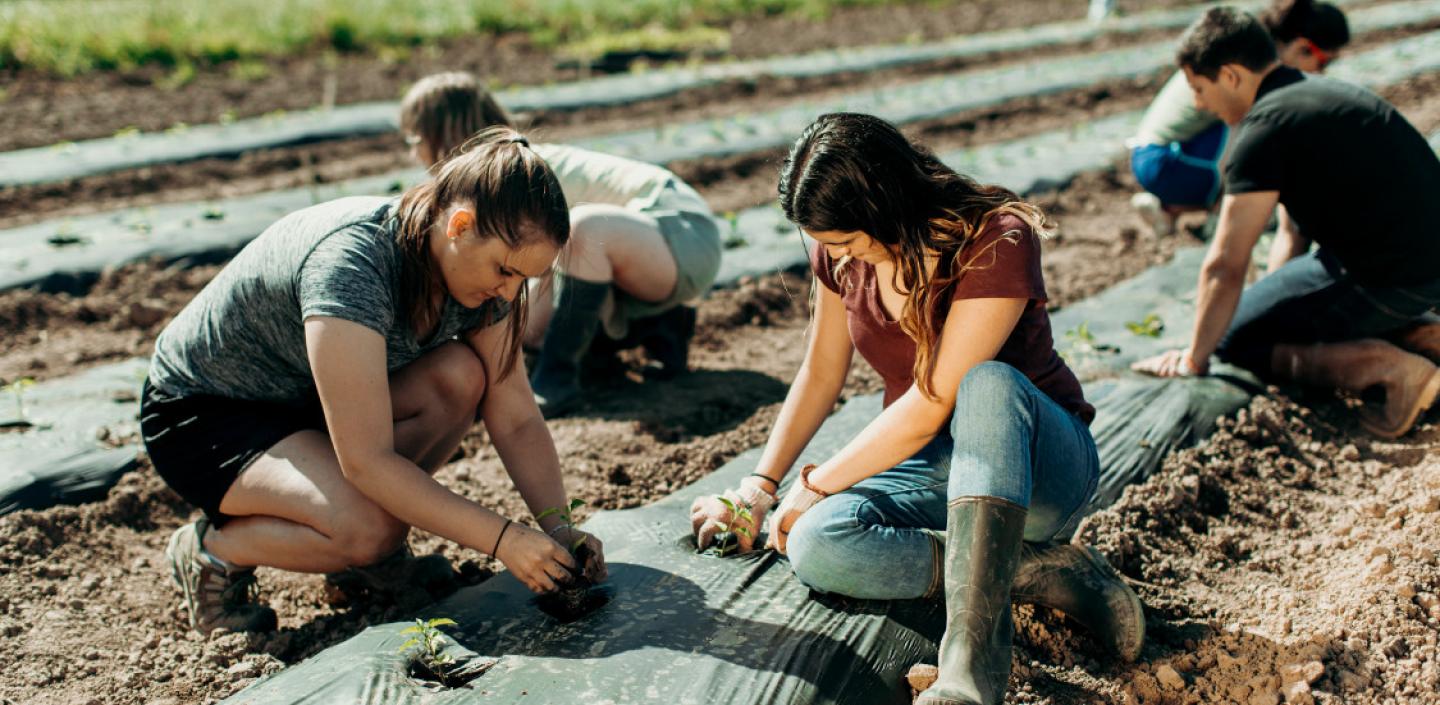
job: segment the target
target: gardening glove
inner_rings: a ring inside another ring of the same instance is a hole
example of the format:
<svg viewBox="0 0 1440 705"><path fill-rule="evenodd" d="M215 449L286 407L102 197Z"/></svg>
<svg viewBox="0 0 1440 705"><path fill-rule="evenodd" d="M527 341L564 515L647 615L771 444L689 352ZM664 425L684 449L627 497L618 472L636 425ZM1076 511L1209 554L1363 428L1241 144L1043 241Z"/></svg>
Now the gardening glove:
<svg viewBox="0 0 1440 705"><path fill-rule="evenodd" d="M1135 362L1131 365L1131 369L1146 374L1162 378L1200 376L1208 373L1208 362L1196 362L1188 349L1176 349Z"/></svg>
<svg viewBox="0 0 1440 705"><path fill-rule="evenodd" d="M603 582L608 576L608 571L603 554L603 545L600 539L594 535L565 524L562 524L552 529L552 536L561 541L573 554L579 546L584 545L589 549L586 558L585 565L581 567L581 574L594 583Z"/></svg>
<svg viewBox="0 0 1440 705"><path fill-rule="evenodd" d="M830 494L813 487L808 479L809 474L816 466L812 464L804 467L798 480L792 485L777 509L771 516L768 528L768 537L766 547L775 549L782 555L786 555L786 544L789 532L801 515Z"/></svg>
<svg viewBox="0 0 1440 705"><path fill-rule="evenodd" d="M518 579L531 591L540 594L551 592L571 580L576 563L569 550L554 539L542 532L514 521L502 532L493 554Z"/></svg>
<svg viewBox="0 0 1440 705"><path fill-rule="evenodd" d="M767 511L775 504L778 498L764 489L766 481L759 477L751 476L742 481L739 488L726 491L722 494L705 496L695 499L691 509L692 528L696 538L697 547L703 550L708 547L719 533L731 532L735 537L738 554L752 550ZM748 523L739 524L731 507L726 505L727 501L735 507L748 507L750 514Z"/></svg>

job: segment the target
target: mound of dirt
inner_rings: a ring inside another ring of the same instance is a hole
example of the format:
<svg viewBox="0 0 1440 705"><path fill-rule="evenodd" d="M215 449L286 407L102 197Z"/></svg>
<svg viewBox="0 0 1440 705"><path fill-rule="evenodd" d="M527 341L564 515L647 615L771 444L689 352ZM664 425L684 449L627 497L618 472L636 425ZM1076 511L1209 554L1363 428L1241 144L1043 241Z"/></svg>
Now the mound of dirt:
<svg viewBox="0 0 1440 705"><path fill-rule="evenodd" d="M1430 425L1405 442L1370 442L1353 424L1343 403L1324 404L1315 412L1273 391L1230 420L1204 445L1172 456L1162 471L1143 484L1129 488L1116 505L1086 520L1080 532L1136 583L1150 611L1148 662L1129 674L1120 690L1128 701L1142 705L1192 703L1433 703L1440 688L1440 597L1440 457L1429 449L1439 433Z"/></svg>

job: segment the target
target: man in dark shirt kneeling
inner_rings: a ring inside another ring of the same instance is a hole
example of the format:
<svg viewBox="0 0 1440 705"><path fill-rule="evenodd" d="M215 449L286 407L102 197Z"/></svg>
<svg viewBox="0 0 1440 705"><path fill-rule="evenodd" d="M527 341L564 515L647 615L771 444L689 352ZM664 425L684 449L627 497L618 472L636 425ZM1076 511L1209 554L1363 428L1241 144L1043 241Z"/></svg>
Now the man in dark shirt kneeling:
<svg viewBox="0 0 1440 705"><path fill-rule="evenodd" d="M1383 389L1385 402L1363 406L1359 420L1369 431L1391 438L1405 434L1440 393L1440 322L1430 312L1440 301L1440 161L1419 132L1383 99L1360 87L1327 78L1309 77L1278 63L1273 42L1257 19L1242 11L1225 7L1211 9L1184 34L1177 58L1192 88L1197 106L1215 113L1238 130L1225 169L1226 190L1218 229L1200 274L1195 325L1191 345L1135 364L1136 369L1165 377L1207 373L1210 355L1271 378L1355 392ZM1277 202L1287 210L1291 224L1276 235L1290 252L1289 261L1247 289L1243 288L1255 246Z"/></svg>

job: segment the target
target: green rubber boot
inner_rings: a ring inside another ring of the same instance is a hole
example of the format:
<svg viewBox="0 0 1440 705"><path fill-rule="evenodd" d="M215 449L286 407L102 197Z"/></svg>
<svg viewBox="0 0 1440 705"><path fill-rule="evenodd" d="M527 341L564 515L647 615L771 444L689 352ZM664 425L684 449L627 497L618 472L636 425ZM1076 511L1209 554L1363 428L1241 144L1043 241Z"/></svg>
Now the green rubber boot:
<svg viewBox="0 0 1440 705"><path fill-rule="evenodd" d="M1001 705L1011 672L1013 625L1010 602L1011 588L1019 562L1027 510L1004 500L988 497L961 497L949 502L944 560L944 593L947 623L938 658L938 679L916 698L915 705Z"/></svg>
<svg viewBox="0 0 1440 705"><path fill-rule="evenodd" d="M581 398L579 378L581 359L587 351L600 325L599 317L602 306L611 289L611 284L591 282L567 277L564 282L530 381L538 405L545 418L561 416L573 409Z"/></svg>

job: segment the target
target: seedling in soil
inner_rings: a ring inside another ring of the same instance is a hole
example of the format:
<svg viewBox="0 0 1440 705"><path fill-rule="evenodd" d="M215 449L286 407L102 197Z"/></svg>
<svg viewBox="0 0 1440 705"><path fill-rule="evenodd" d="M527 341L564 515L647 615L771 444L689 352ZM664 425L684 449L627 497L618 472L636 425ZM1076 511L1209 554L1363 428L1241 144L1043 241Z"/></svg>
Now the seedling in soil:
<svg viewBox="0 0 1440 705"><path fill-rule="evenodd" d="M748 504L737 504L724 497L718 498L730 512L732 518L731 522L718 524L720 532L715 536L715 540L711 547L706 549L701 553L722 557L733 554L739 549L739 537L754 540L750 528L753 519L753 515Z"/></svg>
<svg viewBox="0 0 1440 705"><path fill-rule="evenodd" d="M576 567L568 580L560 581L559 589L554 592L538 596L535 603L542 611L563 623L574 622L607 603L613 594L608 588L595 585L584 573L584 567L592 556L592 550L583 537L576 537L568 548L574 560ZM559 516L563 521L563 526L574 528L574 511L585 504L584 500L572 499L567 506L549 508L538 515L537 521L552 515Z"/></svg>
<svg viewBox="0 0 1440 705"><path fill-rule="evenodd" d="M33 378L25 377L14 381L3 387L14 396L16 407L16 420L4 425L26 427L33 425L29 419L24 400L25 391L36 383Z"/></svg>
<svg viewBox="0 0 1440 705"><path fill-rule="evenodd" d="M1068 362L1071 355L1096 355L1102 353L1118 353L1119 349L1112 345L1098 343L1090 329L1087 321L1079 324L1076 328L1066 331L1064 337L1070 342L1069 349L1061 354Z"/></svg>
<svg viewBox="0 0 1440 705"><path fill-rule="evenodd" d="M464 684L465 680L452 678L452 672L456 665L455 659L443 650L448 638L440 631L439 627L456 625L455 621L448 618L435 618L427 621L416 619L415 624L402 630L400 635L413 635L396 650L401 653L411 652L415 659L411 669L412 675L427 680L436 682L446 687L457 687Z"/></svg>
<svg viewBox="0 0 1440 705"><path fill-rule="evenodd" d="M1164 322L1156 313L1149 313L1145 318L1138 322L1127 322L1125 325L1127 329L1135 335L1153 338L1158 338L1164 330Z"/></svg>
<svg viewBox="0 0 1440 705"><path fill-rule="evenodd" d="M747 240L740 230L739 223L739 215L734 211L728 211L723 216L729 225L729 233L723 242L724 249L734 249L746 246Z"/></svg>

